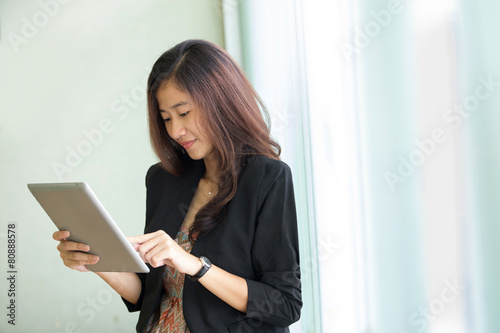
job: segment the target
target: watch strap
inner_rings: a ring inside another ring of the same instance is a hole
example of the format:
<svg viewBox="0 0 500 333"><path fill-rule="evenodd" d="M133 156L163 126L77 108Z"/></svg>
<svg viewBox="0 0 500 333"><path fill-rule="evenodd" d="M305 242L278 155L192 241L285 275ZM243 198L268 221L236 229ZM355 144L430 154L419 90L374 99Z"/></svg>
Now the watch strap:
<svg viewBox="0 0 500 333"><path fill-rule="evenodd" d="M202 263L202 267L196 274L192 276L187 274L186 275L189 279L195 282L197 282L201 277L205 275L206 272L210 269L212 265L209 259L203 256L202 256L199 258Z"/></svg>

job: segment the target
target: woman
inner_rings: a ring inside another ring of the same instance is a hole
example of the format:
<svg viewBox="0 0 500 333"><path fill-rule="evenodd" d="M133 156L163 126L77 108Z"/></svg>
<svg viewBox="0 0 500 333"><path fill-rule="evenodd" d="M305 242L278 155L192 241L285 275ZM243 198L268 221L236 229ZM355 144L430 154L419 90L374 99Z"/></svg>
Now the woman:
<svg viewBox="0 0 500 333"><path fill-rule="evenodd" d="M140 311L136 332L288 332L288 326L299 319L302 304L301 297L297 225L291 172L287 165L279 160L280 147L271 137L259 109L265 107L238 66L224 50L209 42L198 40L188 40L177 45L162 55L154 65L148 81L148 104L151 141L160 162L150 168L146 176L147 202L145 235L128 238L152 271L146 274L111 272L96 273L121 295L129 311ZM95 264L100 258L80 251L90 251L87 245L64 240L70 235L68 231L54 232L54 239L60 241L58 248L65 265L75 270L88 271L86 265Z"/></svg>

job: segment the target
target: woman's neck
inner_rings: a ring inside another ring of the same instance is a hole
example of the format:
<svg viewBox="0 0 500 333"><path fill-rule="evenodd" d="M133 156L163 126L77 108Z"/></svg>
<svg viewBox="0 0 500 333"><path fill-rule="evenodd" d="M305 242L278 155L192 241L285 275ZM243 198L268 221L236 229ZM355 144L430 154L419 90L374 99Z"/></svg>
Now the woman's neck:
<svg viewBox="0 0 500 333"><path fill-rule="evenodd" d="M217 179L216 175L217 173L217 161L216 159L212 159L204 158L205 169L206 169L204 177L205 178L214 183L216 183Z"/></svg>

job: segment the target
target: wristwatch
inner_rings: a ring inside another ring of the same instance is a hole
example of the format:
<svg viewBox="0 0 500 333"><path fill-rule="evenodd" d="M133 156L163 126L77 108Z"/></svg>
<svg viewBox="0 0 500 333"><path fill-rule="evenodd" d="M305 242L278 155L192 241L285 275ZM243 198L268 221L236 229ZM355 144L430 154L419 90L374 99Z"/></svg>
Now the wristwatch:
<svg viewBox="0 0 500 333"><path fill-rule="evenodd" d="M209 259L204 256L202 256L199 258L202 263L203 266L202 267L195 275L191 276L187 274L186 275L189 279L195 282L197 282L212 266L212 264Z"/></svg>

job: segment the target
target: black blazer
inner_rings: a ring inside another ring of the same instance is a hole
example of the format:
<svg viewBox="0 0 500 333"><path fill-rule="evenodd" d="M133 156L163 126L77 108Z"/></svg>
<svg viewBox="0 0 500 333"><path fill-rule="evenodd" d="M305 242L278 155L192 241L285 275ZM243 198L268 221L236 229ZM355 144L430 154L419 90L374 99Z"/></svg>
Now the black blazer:
<svg viewBox="0 0 500 333"><path fill-rule="evenodd" d="M214 231L199 235L190 253L196 256L204 255L215 265L247 280L249 297L246 314L240 312L225 303L199 283L186 279L183 294L184 317L191 333L224 332L289 332L288 326L299 319L302 308L297 223L291 169L283 162L260 156L252 156L239 177L237 193L228 205L222 225ZM203 161L193 161L187 157L188 169L182 176L176 177L168 173L158 164L152 166L146 175L147 204L145 234L162 229L175 239L198 184L205 170ZM138 274L142 284L142 292L136 305L124 301L130 311L141 311L137 326L137 332L143 332L152 314L159 309L164 267L151 268L150 274Z"/></svg>

